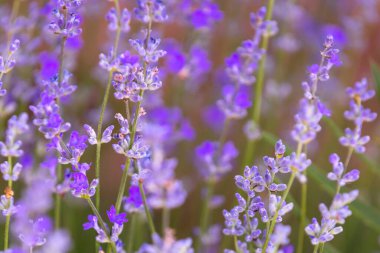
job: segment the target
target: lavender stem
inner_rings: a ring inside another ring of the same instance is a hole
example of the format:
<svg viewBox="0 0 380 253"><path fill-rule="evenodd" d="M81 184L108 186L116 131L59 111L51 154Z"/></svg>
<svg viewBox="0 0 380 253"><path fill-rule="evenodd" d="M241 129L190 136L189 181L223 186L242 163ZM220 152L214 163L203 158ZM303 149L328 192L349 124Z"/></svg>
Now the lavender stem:
<svg viewBox="0 0 380 253"><path fill-rule="evenodd" d="M251 117L258 127L260 123L261 113L262 97L264 82L266 57L266 53L264 53L260 61L258 70L257 79L256 85L254 91L254 102L253 109L251 112ZM250 163L252 159L252 156L254 152L255 145L255 141L248 140L244 155L243 164L244 166ZM271 19L272 17L275 0L269 0L267 6L267 10L265 20L267 21ZM262 41L261 48L262 50L267 51L269 42L269 36L264 36Z"/></svg>
<svg viewBox="0 0 380 253"><path fill-rule="evenodd" d="M152 217L148 207L145 191L143 187L142 181L139 181L139 185L140 193L142 197L144 206L144 209L146 214L149 227L150 231L152 235L156 233L156 232Z"/></svg>
<svg viewBox="0 0 380 253"><path fill-rule="evenodd" d="M106 107L107 107L109 96L112 80L113 75L114 71L112 69L109 74L106 88L102 103L101 112L99 119L97 130L97 138L98 142L96 148L96 153L95 174L99 181L98 190L96 191L95 200L96 207L99 208L100 206L100 179L100 160L101 148L102 142L101 144L102 131L103 121ZM121 32L120 15L120 9L119 0L114 0L115 7L117 16L117 22L116 35L113 48L112 55L114 59L117 54L120 37Z"/></svg>

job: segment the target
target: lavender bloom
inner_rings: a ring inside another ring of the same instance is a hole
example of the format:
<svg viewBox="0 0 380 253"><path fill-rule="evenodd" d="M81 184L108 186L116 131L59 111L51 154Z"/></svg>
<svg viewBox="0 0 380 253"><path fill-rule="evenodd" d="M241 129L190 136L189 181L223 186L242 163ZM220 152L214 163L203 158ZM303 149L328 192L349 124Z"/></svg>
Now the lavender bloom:
<svg viewBox="0 0 380 253"><path fill-rule="evenodd" d="M354 130L347 128L345 130L345 136L340 138L340 143L344 146L350 147L354 150L359 153L365 152L365 148L364 145L369 142L370 138L369 136L362 136L362 127L364 122L371 122L375 120L378 115L369 109L363 107L362 102L368 100L374 96L375 92L372 90L368 90L368 85L366 79L362 79L359 83L358 81L353 88L347 88L347 93L352 100L350 102L350 110L344 113L345 118L354 122L355 126Z"/></svg>
<svg viewBox="0 0 380 253"><path fill-rule="evenodd" d="M132 185L129 190L129 196L124 198L124 210L128 213L129 213L140 212L138 213L144 212L143 205L143 200L138 186Z"/></svg>
<svg viewBox="0 0 380 253"><path fill-rule="evenodd" d="M8 121L8 125L7 129L5 133L5 142L0 142L0 154L5 157L19 157L23 154L23 150L20 149L22 145L22 141L19 139L22 135L28 133L29 127L27 123L28 119L28 115L25 113L23 113L18 116L14 115Z"/></svg>
<svg viewBox="0 0 380 253"><path fill-rule="evenodd" d="M144 140L139 136L138 135L130 148L130 143L131 141L129 136L127 136L119 140L117 144L112 144L113 148L116 152L132 159L141 159L149 156L150 150L149 152L149 147L145 144Z"/></svg>
<svg viewBox="0 0 380 253"><path fill-rule="evenodd" d="M15 55L20 45L20 41L17 39L12 41L8 50L4 56L0 56L0 97L5 95L7 90L3 89L3 84L2 80L4 75L10 72L14 67L16 63L16 59Z"/></svg>
<svg viewBox="0 0 380 253"><path fill-rule="evenodd" d="M125 32L125 33L129 32L130 28L131 15L129 11L125 8L122 10L120 18L120 21L118 20L117 13L115 8L111 8L108 13L107 12L106 18L108 22L108 29L112 31L116 31L119 25L121 26L121 31ZM120 24L117 23L120 22Z"/></svg>
<svg viewBox="0 0 380 253"><path fill-rule="evenodd" d="M70 84L69 80L72 76L71 72L65 71L64 71L62 76L62 80L59 82L58 74L56 74L52 77L51 77L49 81L42 81L42 87L44 90L46 92L51 96L55 98L55 99L60 98L67 96L71 94L76 90L77 86L75 85Z"/></svg>
<svg viewBox="0 0 380 253"><path fill-rule="evenodd" d="M46 243L48 234L51 230L52 225L50 219L47 217L42 216L35 219L29 219L29 221L27 225L26 223L22 231L19 235L19 238L23 243L25 245L29 248L34 248L34 247L43 245Z"/></svg>
<svg viewBox="0 0 380 253"><path fill-rule="evenodd" d="M291 232L291 227L286 225L278 224L275 227L274 232L271 237L270 242L270 247L268 248L270 252L270 248L274 249L278 249L280 246L289 244L289 238L288 238Z"/></svg>
<svg viewBox="0 0 380 253"><path fill-rule="evenodd" d="M161 22L166 21L168 17L166 13L166 9L165 6L161 0L137 0L138 7L134 10L135 15L137 19L144 23L155 22Z"/></svg>
<svg viewBox="0 0 380 253"><path fill-rule="evenodd" d="M18 207L14 205L14 200L13 196L12 196L8 194L4 195L1 195L0 198L0 209L4 217L5 216L9 216L14 214L17 213L18 209Z"/></svg>
<svg viewBox="0 0 380 253"><path fill-rule="evenodd" d="M152 236L153 244L143 244L139 250L138 253L175 253L179 252L188 253L193 253L194 251L191 246L192 246L192 241L189 237L188 239L176 240L172 231L168 229L165 233L165 237L164 238L160 238L158 234L153 234Z"/></svg>
<svg viewBox="0 0 380 253"><path fill-rule="evenodd" d="M343 163L340 160L339 156L337 154L333 154L331 155L330 156L330 162L333 166L333 171L329 173L328 174L327 176L329 180L333 181L337 181L337 184L341 186L345 186L347 183L351 183L357 181L359 178L360 174L359 170L355 169L343 174L345 170Z"/></svg>
<svg viewBox="0 0 380 253"><path fill-rule="evenodd" d="M305 144L309 143L316 138L317 133L322 129L319 123L323 116L329 116L330 112L316 95L318 84L318 82L324 82L330 79L329 72L334 65L340 65L339 54L338 56L339 50L334 47L334 38L330 35L326 37L324 44L324 48L321 52L322 59L320 65L313 65L308 68L309 74L309 82L303 82L302 86L304 90L304 97L300 102L299 112L295 116L295 120L296 122L294 128L291 133L294 140L301 144Z"/></svg>
<svg viewBox="0 0 380 253"><path fill-rule="evenodd" d="M70 136L69 142L66 144L58 137L53 138L50 144L49 145L50 147L55 149L59 152L60 156L58 158L59 163L64 164L72 164L73 166L77 166L80 160L80 159L87 147L87 136L83 135L79 135L79 133L75 131L73 131Z"/></svg>
<svg viewBox="0 0 380 253"><path fill-rule="evenodd" d="M96 191L96 188L98 184L98 179L93 179L91 183L90 184L87 177L85 173L79 172L75 172L71 173L71 180L70 185L71 191L73 195L74 196L78 198L88 198L94 196Z"/></svg>
<svg viewBox="0 0 380 253"><path fill-rule="evenodd" d="M190 16L191 22L195 29L206 29L210 28L213 24L223 19L223 12L222 12L217 4L212 2L213 1L203 1L205 2L201 2L201 6L193 11Z"/></svg>
<svg viewBox="0 0 380 253"><path fill-rule="evenodd" d="M90 126L86 124L83 126L88 136L88 141L91 145L95 145L98 143L96 134L93 128ZM114 128L114 126L112 125L108 127L103 131L100 143L107 143L111 141L112 137L112 132Z"/></svg>
<svg viewBox="0 0 380 253"><path fill-rule="evenodd" d="M101 243L109 243L110 241L105 231L100 228L97 217L93 215L88 215L88 222L87 222L83 224L83 228L84 230L88 230L92 228L97 232L96 241L100 242Z"/></svg>
<svg viewBox="0 0 380 253"><path fill-rule="evenodd" d="M319 224L317 220L313 217L312 222L312 223L308 225L305 229L306 233L310 236L312 245L316 245L320 243L325 243L332 240L336 234L342 233L343 229L341 226L335 227L336 223L334 220L323 218L321 224Z"/></svg>
<svg viewBox="0 0 380 253"><path fill-rule="evenodd" d="M117 242L119 239L119 235L122 233L123 229L123 224L127 222L128 221L126 218L126 213L117 213L115 207L114 208L113 204L107 212L107 215L111 223L113 223L112 227L111 238L112 241Z"/></svg>
<svg viewBox="0 0 380 253"><path fill-rule="evenodd" d="M81 1L59 1L56 7L53 11L53 16L54 20L49 24L49 30L53 33L61 36L65 38L70 38L75 37L81 34L82 30L80 27L80 23L81 21L79 16L77 12L77 8L79 8L81 4Z"/></svg>
<svg viewBox="0 0 380 253"><path fill-rule="evenodd" d="M1 171L3 175L3 179L6 181L17 181L21 172L21 171L23 168L23 167L20 163L16 163L12 169L7 161L6 161L0 164L0 171Z"/></svg>
<svg viewBox="0 0 380 253"><path fill-rule="evenodd" d="M216 142L206 141L196 148L196 156L198 164L198 167L203 177L207 178L211 178L218 179L228 172L232 169L232 161L236 158L238 154L237 150L232 142L228 142L221 147L219 146L220 144Z"/></svg>
<svg viewBox="0 0 380 253"><path fill-rule="evenodd" d="M275 34L275 31L269 32L268 27L275 26L275 21L264 21L266 9L262 7L257 14L251 14L251 24L256 30L253 39L244 41L234 54L226 60L226 74L234 85L235 86L227 86L223 88L223 99L219 100L217 103L219 107L224 113L227 118L243 118L246 114L247 108L251 106L251 103L246 91L240 86L248 85L252 85L255 81L254 73L256 70L259 62L264 52L260 48L260 41L263 36L271 36Z"/></svg>
<svg viewBox="0 0 380 253"><path fill-rule="evenodd" d="M56 103L54 97L50 95L45 92L41 93L41 99L39 103L35 106L30 106L30 110L34 113L35 118L32 123L37 126L40 132L43 133L46 139L52 139L57 136L69 130L71 126L69 122L64 122L59 113L59 107Z"/></svg>
<svg viewBox="0 0 380 253"><path fill-rule="evenodd" d="M138 54L145 62L150 63L154 63L158 61L161 57L165 56L166 52L163 50L159 50L158 48L161 40L160 39L156 39L152 37L148 38L147 37L143 39L145 40L129 40L131 46L135 49ZM148 42L147 43L144 41L148 40Z"/></svg>
<svg viewBox="0 0 380 253"><path fill-rule="evenodd" d="M181 181L175 179L174 171L177 164L176 159L170 159L157 162L157 164L153 157L153 160L149 167L149 176L144 180L144 184L147 194L148 202L150 207L159 209L164 208L172 209L181 206L184 202L187 196L187 193Z"/></svg>
<svg viewBox="0 0 380 253"><path fill-rule="evenodd" d="M265 241L265 231L259 230L259 217L263 223L273 222L276 213L278 214L275 222L277 222L276 228L278 233L273 234L268 244L267 252L273 252L270 250L279 249L280 246L288 243L287 236L290 232L290 227L280 225L283 219L282 217L293 209L293 203L287 203L283 201L281 196L277 196L276 193L285 190L287 185L275 183L275 179L278 173L286 174L291 172L292 160L292 156L284 156L286 148L280 139L275 146L275 157L264 156L263 160L267 170L261 170L256 166L246 167L243 175L239 175L235 176L235 185L244 192L246 197L241 196L238 192L235 194L238 204L230 211L224 210L223 214L225 218L225 228L223 231L224 234L230 236L244 236L244 241L239 244L240 252L249 252L246 248L246 244L253 242L257 247L257 252L261 252L263 245L262 239ZM267 205L263 202L260 196L255 195L265 190L269 191L269 199ZM233 252L235 251L227 250L224 252Z"/></svg>

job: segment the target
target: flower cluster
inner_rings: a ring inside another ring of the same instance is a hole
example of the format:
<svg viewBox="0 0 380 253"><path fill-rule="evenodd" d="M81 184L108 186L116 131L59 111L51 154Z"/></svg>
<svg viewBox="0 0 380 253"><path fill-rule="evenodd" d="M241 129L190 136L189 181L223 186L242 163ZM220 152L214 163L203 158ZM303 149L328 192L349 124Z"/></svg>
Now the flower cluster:
<svg viewBox="0 0 380 253"><path fill-rule="evenodd" d="M228 236L243 237L243 241L238 240L238 248L235 250L242 252L249 252L247 244L251 250L254 244L259 251L263 247L263 243L266 239L266 230L259 229L259 220L265 224L269 224L273 222L277 223L274 233L271 237L268 245L267 252L272 252L271 249L278 249L279 246L288 244L287 236L290 234L290 227L281 224L284 215L292 210L294 204L283 201L277 194L286 190L287 184L276 183L278 174L286 174L291 172L292 160L292 156L284 156L286 149L280 139L275 146L275 157L264 156L263 161L267 169L261 170L255 166L245 168L244 175L239 175L235 176L235 185L244 192L245 197L238 193L235 194L238 204L229 211L225 210L223 212L225 220L225 227L222 232ZM268 202L264 201L260 195L266 190L268 193ZM225 252L231 253L236 251L226 250ZM282 230L286 230L285 234Z"/></svg>
<svg viewBox="0 0 380 253"><path fill-rule="evenodd" d="M129 220L126 217L126 213L117 213L115 207L111 206L109 210L107 210L107 215L109 220L112 225L111 234L110 238L108 235L109 231L107 231L107 227L102 227L99 225L99 221L97 216L91 215L88 216L88 222L87 222L83 224L83 228L84 230L88 230L92 228L97 232L97 235L96 240L101 243L108 243L111 241L118 243L119 241L119 235L122 233L124 224Z"/></svg>
<svg viewBox="0 0 380 253"><path fill-rule="evenodd" d="M346 128L346 135L340 138L341 144L349 148L348 155L345 162L340 161L340 157L335 153L330 156L330 162L333 168L331 172L328 173L327 178L332 181L336 181L337 187L336 193L330 206L328 207L322 203L318 206L322 216L320 223L313 217L312 222L305 229L306 233L310 236L311 243L318 246L332 240L336 234L340 233L344 230L341 225L345 223L346 218L352 214L348 206L351 203L358 197L359 191L355 190L345 193L341 193L341 188L359 179L360 171L356 169L347 171L348 164L350 160L352 152L364 153L365 149L364 145L370 140L369 136L360 137L363 123L373 121L378 115L370 111L362 106L361 102L366 101L373 97L376 93L372 90L368 90L368 85L365 79L356 83L354 87L347 88L347 94L352 99L350 102L350 110L343 113L347 119L355 122L355 137L350 134L354 132Z"/></svg>
<svg viewBox="0 0 380 253"><path fill-rule="evenodd" d="M3 81L2 81L5 74L9 73L14 67L16 63L16 53L19 48L21 42L17 39L11 42L8 50L4 56L0 56L0 97L5 95L6 91L3 87Z"/></svg>
<svg viewBox="0 0 380 253"><path fill-rule="evenodd" d="M316 138L317 133L321 130L320 122L323 116L330 116L330 112L327 108L316 95L318 84L318 82L324 82L330 79L329 72L334 65L340 65L339 54L339 50L334 47L334 38L330 35L326 37L323 50L321 52L321 61L319 65L315 64L308 68L309 74L309 81L301 83L304 90L304 98L300 100L299 111L295 116L295 120L296 122L291 134L294 140L302 144L307 144Z"/></svg>
<svg viewBox="0 0 380 253"><path fill-rule="evenodd" d="M53 20L49 25L49 30L53 33L59 35L63 38L70 38L75 37L81 34L82 30L80 26L81 20L76 10L81 6L82 2L81 0L74 1L70 0L60 0L62 1L57 1L57 5L53 11Z"/></svg>
<svg viewBox="0 0 380 253"><path fill-rule="evenodd" d="M354 87L347 88L347 93L351 99L350 104L350 109L344 113L345 118L349 120L354 122L355 126L353 130L348 127L345 131L345 136L340 138L340 143L344 146L354 149L357 153L364 153L365 149L364 145L369 142L370 138L369 136L362 136L362 126L364 122L371 122L375 120L377 116L377 114L366 108L361 104L375 96L375 90L368 90L368 84L366 79L362 79L362 80L356 83Z"/></svg>
<svg viewBox="0 0 380 253"><path fill-rule="evenodd" d="M251 13L251 24L255 31L254 37L250 40L244 41L234 54L231 55L226 61L226 68L225 72L230 80L228 84L223 87L222 92L223 98L218 101L217 103L219 107L223 112L227 118L235 118L239 119L245 117L247 110L251 105L250 99L244 86L252 85L255 81L254 73L262 56L265 52L260 47L261 39L265 36L272 36L276 34L277 30L277 26L275 21L268 20L264 20L267 8L263 7L256 13Z"/></svg>

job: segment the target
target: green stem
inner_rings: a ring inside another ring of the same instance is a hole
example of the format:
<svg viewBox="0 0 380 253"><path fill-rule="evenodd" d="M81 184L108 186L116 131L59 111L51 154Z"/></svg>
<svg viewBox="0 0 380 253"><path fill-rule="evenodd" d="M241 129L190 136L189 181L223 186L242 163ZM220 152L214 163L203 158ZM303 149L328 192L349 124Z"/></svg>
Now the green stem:
<svg viewBox="0 0 380 253"><path fill-rule="evenodd" d="M110 90L112 82L113 74L115 70L112 70L109 72L107 84L102 104L100 117L99 118L97 130L97 142L96 153L95 174L97 179L99 180L98 189L95 196L95 203L97 208L100 209L100 192L101 188L100 179L100 163L101 147L102 143L101 142L102 130L104 115L107 105L109 97ZM117 23L116 34L113 48L112 52L112 56L114 59L117 55L119 43L121 32L120 13L120 9L119 0L114 0L115 10L116 8Z"/></svg>
<svg viewBox="0 0 380 253"><path fill-rule="evenodd" d="M241 252L239 247L238 244L237 236L236 235L232 238L234 238L234 246L237 253L240 253Z"/></svg>
<svg viewBox="0 0 380 253"><path fill-rule="evenodd" d="M203 235L206 231L209 221L210 211L209 205L211 201L213 194L215 185L215 181L211 179L207 181L207 187L206 185L207 193L205 200L204 200L202 209L201 214L200 230L200 234L198 235L198 239L196 247L197 249L196 253L197 252L201 249L202 245L201 244L201 239Z"/></svg>
<svg viewBox="0 0 380 253"><path fill-rule="evenodd" d="M162 234L165 235L165 230L168 228L170 228L170 209L169 209L166 207L164 207L162 211Z"/></svg>
<svg viewBox="0 0 380 253"><path fill-rule="evenodd" d="M123 172L119 189L116 203L115 207L117 212L119 212L121 207L122 200L125 190L128 177L129 170L131 161L127 156L126 160L125 165Z"/></svg>
<svg viewBox="0 0 380 253"><path fill-rule="evenodd" d="M260 124L261 113L262 101L262 96L264 84L265 71L266 57L266 53L264 53L260 61L258 70L257 75L257 80L255 85L254 94L254 102L253 109L251 112L251 116L252 120L256 123L259 128ZM251 162L255 147L255 140L248 140L247 145L245 151L243 162L243 167ZM272 17L275 0L269 0L267 6L267 10L265 20L270 20ZM261 48L266 52L268 48L269 42L269 36L264 36L262 41Z"/></svg>
<svg viewBox="0 0 380 253"><path fill-rule="evenodd" d="M108 101L111 85L112 81L113 71L110 71L106 88L105 95L104 95L101 109L101 113L99 119L97 130L97 138L96 155L95 172L95 176L99 181L98 189L96 192L96 197L95 195L96 200L95 203L97 208L99 209L100 205L100 161L101 155L100 157L101 152L101 148L102 142L101 144L102 129L103 121L106 108Z"/></svg>
<svg viewBox="0 0 380 253"><path fill-rule="evenodd" d="M344 166L344 170L342 174L343 175L347 169L348 166L352 156L354 149L351 147L349 147L347 155L345 161ZM340 193L341 186L338 182L336 192L335 196L336 195Z"/></svg>
<svg viewBox="0 0 380 253"><path fill-rule="evenodd" d="M4 251L8 249L9 241L9 232L11 215L9 213L6 217L5 227L4 236ZM8 188L6 191L8 190L10 193L10 195L13 195L12 189L13 183L12 179L9 179L8 182ZM8 162L10 170L10 175L12 175L13 171L12 173L13 168L12 161L12 157L10 156L8 156Z"/></svg>
<svg viewBox="0 0 380 253"><path fill-rule="evenodd" d="M143 187L143 185L141 181L139 181L139 185L140 193L143 199L144 209L146 214L149 227L150 231L152 235L156 233L156 232L152 217L148 207L145 191Z"/></svg>
<svg viewBox="0 0 380 253"><path fill-rule="evenodd" d="M298 240L297 249L297 253L303 253L304 237L304 229L306 221L307 200L307 185L306 183L302 183L301 188L301 204L300 221L298 233Z"/></svg>
<svg viewBox="0 0 380 253"><path fill-rule="evenodd" d="M4 241L4 250L5 252L8 248L9 238L9 234L10 220L11 216L9 215L7 215L6 218L5 226Z"/></svg>
<svg viewBox="0 0 380 253"><path fill-rule="evenodd" d="M56 229L60 228L61 218L61 207L62 197L58 192L57 194L56 192L55 197L54 215L55 227ZM58 163L57 168L57 182L60 182L62 179L62 164Z"/></svg>
<svg viewBox="0 0 380 253"><path fill-rule="evenodd" d="M135 231L137 217L135 217L139 214L132 214L131 223L129 230L128 237L127 252L130 253L133 251L133 246Z"/></svg>
<svg viewBox="0 0 380 253"><path fill-rule="evenodd" d="M323 253L324 249L324 245L326 244L322 243L320 249L320 253Z"/></svg>
<svg viewBox="0 0 380 253"><path fill-rule="evenodd" d="M119 212L127 181L128 177L128 173L131 161L129 157L126 158L125 166L119 188L116 204L116 208L117 212ZM132 124L131 134L129 148L130 149L132 148L134 143L139 115L141 109L142 99L137 103L135 110L134 116ZM147 35L145 43L145 48L147 48L151 34L152 25L152 21L151 20L148 24L148 28ZM145 61L143 66L144 80L146 79L147 73L148 63ZM130 117L129 112L129 105L127 100L126 104L127 118ZM144 94L144 90L139 91L139 96L142 98Z"/></svg>
<svg viewBox="0 0 380 253"><path fill-rule="evenodd" d="M319 248L320 244L318 244L314 246L314 248L313 253L317 253Z"/></svg>
<svg viewBox="0 0 380 253"><path fill-rule="evenodd" d="M267 237L264 244L262 253L263 252L267 252L266 251L269 241L271 235L272 235L279 213L278 213L280 208L284 202L286 198L289 193L290 189L291 188L295 178L296 173L294 172L292 172L288 184L288 186L283 195L280 202L277 207L276 210L274 217L273 216L272 221L270 224L269 230L267 234Z"/></svg>
<svg viewBox="0 0 380 253"><path fill-rule="evenodd" d="M105 223L102 218L96 207L92 201L90 197L86 197L85 199L86 199L93 212L96 216L100 225L101 229L105 232L107 237L110 242L110 244L112 248L114 253L116 253L116 248L115 244L110 238L109 232L105 225Z"/></svg>

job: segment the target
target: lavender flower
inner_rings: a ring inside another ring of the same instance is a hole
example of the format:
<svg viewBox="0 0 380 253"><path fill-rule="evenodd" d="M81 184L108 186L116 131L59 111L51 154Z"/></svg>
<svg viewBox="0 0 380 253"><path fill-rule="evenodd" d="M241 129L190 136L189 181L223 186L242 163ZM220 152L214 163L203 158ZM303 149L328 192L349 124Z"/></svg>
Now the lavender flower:
<svg viewBox="0 0 380 253"><path fill-rule="evenodd" d="M6 91L3 87L3 76L11 71L14 67L16 63L16 53L19 48L20 44L20 42L17 38L16 40L13 40L9 47L9 48L5 55L1 56L0 57L0 97L5 95Z"/></svg>
<svg viewBox="0 0 380 253"><path fill-rule="evenodd" d="M81 21L76 9L80 7L82 1L58 1L56 8L53 11L53 16L54 20L49 24L49 30L53 33L61 36L65 38L71 38L80 35L82 31L80 27L80 23Z"/></svg>
<svg viewBox="0 0 380 253"><path fill-rule="evenodd" d="M199 145L196 149L196 155L198 163L198 167L203 177L208 178L213 178L218 179L224 175L232 169L232 163L233 159L237 157L238 152L233 143L229 142L225 143L222 147L219 146L220 144L216 142L207 141Z"/></svg>
<svg viewBox="0 0 380 253"><path fill-rule="evenodd" d="M329 116L330 112L316 95L318 84L318 82L324 82L330 79L329 72L334 65L340 65L339 54L338 56L339 50L334 47L334 40L332 36L327 36L324 43L324 48L321 52L321 61L319 65L314 64L308 68L309 74L309 82L303 82L302 86L304 90L304 97L300 102L300 110L295 116L296 123L291 133L294 140L302 144L307 144L316 138L317 133L322 129L319 123L323 116Z"/></svg>
<svg viewBox="0 0 380 253"><path fill-rule="evenodd" d="M275 179L278 173L290 173L292 161L290 156L284 156L286 148L280 139L275 146L275 157L264 156L263 160L267 170L260 170L257 166L245 167L244 174L235 176L235 185L244 192L246 198L237 193L235 194L238 204L229 211L225 210L223 212L225 219L225 228L222 233L229 236L244 237L244 241L239 241L238 247L241 252L249 252L246 248L248 244L252 242L256 245L258 252L262 251L264 237L266 233L259 228L259 219L264 223L270 224L272 222L277 223L275 232L271 237L268 245L267 252L273 252L270 250L278 249L280 245L284 245L288 243L287 236L290 232L290 227L281 225L283 219L282 216L291 211L293 207L293 203L287 203L283 201L281 196L275 195L279 192L283 191L288 187L284 184L275 183ZM265 204L261 197L256 195L266 190L269 192L269 200ZM234 252L229 249L224 252Z"/></svg>
<svg viewBox="0 0 380 253"><path fill-rule="evenodd" d="M361 136L363 122L371 122L375 120L378 115L369 109L364 108L362 104L363 101L367 101L375 95L375 92L372 90L368 90L368 85L366 79L362 79L361 81L356 83L354 88L347 88L347 93L350 97L352 99L350 103L350 110L345 112L344 115L346 119L353 121L355 125L355 129L345 128L345 136L340 138L340 143L344 146L350 147L354 150L359 153L365 152L365 148L364 145L369 142L370 138L369 136Z"/></svg>
<svg viewBox="0 0 380 253"><path fill-rule="evenodd" d="M341 145L349 147L349 154L344 165L340 160L340 157L336 154L330 155L330 162L333 168L332 172L328 173L327 178L332 181L336 181L337 185L336 193L332 202L329 207L322 203L318 206L322 216L320 225L314 217L311 222L305 229L306 233L310 236L311 243L317 247L320 243L325 243L332 240L335 235L343 231L343 227L338 225L345 223L346 218L352 214L348 206L351 203L359 196L359 190L353 190L347 193L341 193L341 188L347 184L359 180L360 171L356 169L346 172L353 150L359 153L365 152L364 144L368 142L370 138L368 136L360 137L362 128L363 122L371 122L376 118L376 114L362 107L361 102L370 99L375 95L374 91L368 90L367 82L364 78L361 82L356 83L354 88L348 88L347 93L351 98L351 111L346 111L344 116L348 119L354 121L355 125L355 130L346 129L346 135L340 138Z"/></svg>
<svg viewBox="0 0 380 253"><path fill-rule="evenodd" d="M27 123L28 119L28 115L25 113L23 113L18 116L14 115L8 121L8 125L7 129L5 133L5 142L0 142L0 154L5 157L19 157L23 154L23 150L21 150L22 142L20 137L28 132L29 127Z"/></svg>
<svg viewBox="0 0 380 253"><path fill-rule="evenodd" d="M137 19L144 23L157 22L161 22L165 21L168 17L166 13L165 6L161 0L138 0L137 2L138 6L134 11L135 14Z"/></svg>
<svg viewBox="0 0 380 253"><path fill-rule="evenodd" d="M152 236L153 244L145 244L139 249L138 253L172 253L181 252L188 253L192 253L195 251L191 248L192 242L192 241L189 237L188 239L176 240L171 230L167 230L163 239L161 239L157 233Z"/></svg>

